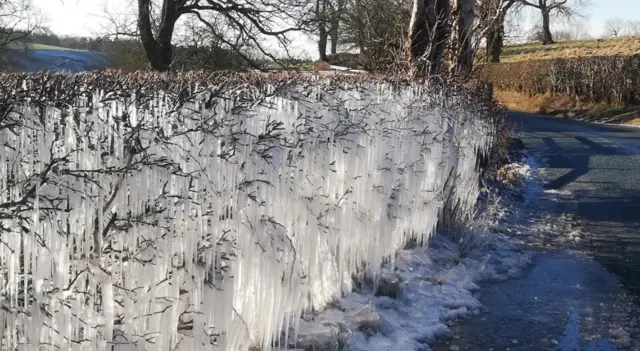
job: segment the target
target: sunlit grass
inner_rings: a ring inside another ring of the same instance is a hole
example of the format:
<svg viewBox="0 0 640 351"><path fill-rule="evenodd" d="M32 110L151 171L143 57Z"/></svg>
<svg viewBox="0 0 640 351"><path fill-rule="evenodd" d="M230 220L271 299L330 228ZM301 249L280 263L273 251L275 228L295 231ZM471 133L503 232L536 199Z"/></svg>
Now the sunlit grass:
<svg viewBox="0 0 640 351"><path fill-rule="evenodd" d="M625 124L640 125L640 106L623 106L601 102L597 103L575 98L567 94L558 93L554 94L548 93L544 94L530 95L518 92L496 90L494 93L494 98L511 110L529 113L538 113L567 118L572 118L603 122Z"/></svg>
<svg viewBox="0 0 640 351"><path fill-rule="evenodd" d="M613 56L620 55L627 56L635 54L640 54L640 36L634 36L597 40L564 41L549 45L543 45L540 43L529 43L506 46L503 50L501 58L501 62L512 62L547 59L592 56Z"/></svg>

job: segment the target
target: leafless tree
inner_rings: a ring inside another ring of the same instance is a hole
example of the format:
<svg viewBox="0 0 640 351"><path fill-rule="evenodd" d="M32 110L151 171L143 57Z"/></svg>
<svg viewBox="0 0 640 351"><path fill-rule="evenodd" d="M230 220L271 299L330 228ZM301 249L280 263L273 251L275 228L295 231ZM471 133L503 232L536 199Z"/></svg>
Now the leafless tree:
<svg viewBox="0 0 640 351"><path fill-rule="evenodd" d="M608 37L630 36L640 34L640 21L634 20L624 20L620 18L611 18L605 22L604 27L604 35Z"/></svg>
<svg viewBox="0 0 640 351"><path fill-rule="evenodd" d="M340 16L341 20L339 29L338 38L340 45L344 50L358 52L356 61L360 65L373 70L397 71L405 69L405 46L407 38L407 25L411 17L411 9L410 4L403 0L355 0L353 1L345 1Z"/></svg>
<svg viewBox="0 0 640 351"><path fill-rule="evenodd" d="M43 19L37 8L32 4L31 0L0 0L0 62L5 61L5 50L17 46L17 44L25 41L34 32L43 28Z"/></svg>
<svg viewBox="0 0 640 351"><path fill-rule="evenodd" d="M449 40L448 51L449 56L447 61L449 73L456 76L465 77L470 73L473 65L473 60L474 54L472 42L472 35L474 28L475 13L473 0L453 0L451 4L451 32Z"/></svg>
<svg viewBox="0 0 640 351"><path fill-rule="evenodd" d="M626 22L626 27L629 35L636 35L640 34L640 20L631 20Z"/></svg>
<svg viewBox="0 0 640 351"><path fill-rule="evenodd" d="M589 32L589 26L587 22L581 20L577 20L572 22L568 29L569 32L572 39L570 40L580 40L589 39L591 36Z"/></svg>
<svg viewBox="0 0 640 351"><path fill-rule="evenodd" d="M451 10L450 4L448 0L414 0L409 27L408 44L408 60L411 68L410 75L415 76L426 74L432 76L439 74L450 31L450 22L449 18Z"/></svg>
<svg viewBox="0 0 640 351"><path fill-rule="evenodd" d="M605 35L609 37L617 37L622 34L622 33L625 28L625 21L619 18L613 18L609 19L605 22L604 27Z"/></svg>
<svg viewBox="0 0 640 351"><path fill-rule="evenodd" d="M477 11L479 14L479 28L478 33L483 35L486 40L486 58L488 62L496 63L500 61L500 57L505 39L505 23L507 19L507 15L512 11L519 11L522 5L516 0L481 0L477 6Z"/></svg>
<svg viewBox="0 0 640 351"><path fill-rule="evenodd" d="M327 4L330 0L315 0L315 18L317 22L318 44L319 61L327 61L327 56L326 51L329 33L327 28L328 16L328 8Z"/></svg>
<svg viewBox="0 0 640 351"><path fill-rule="evenodd" d="M330 50L330 54L336 54L338 50L338 43L341 39L340 28L345 25L351 25L361 23L357 22L349 24L347 13L348 0L315 0L315 13L317 30L312 30L312 34L317 36L319 59L323 61L327 61L327 47L330 38L331 45ZM362 19L358 18L358 21Z"/></svg>
<svg viewBox="0 0 640 351"><path fill-rule="evenodd" d="M472 71L475 53L479 47L482 41L486 41L487 59L492 62L498 62L504 41L504 24L509 12L522 8L518 0L478 0L470 1L466 0L442 1L420 1L414 2L409 39L410 61L414 67L421 60L430 67L423 72L433 75L443 73L440 62L441 56L440 50L445 49L446 53L445 63L447 67L444 71L448 74L461 78L466 76ZM426 29L420 30L421 26Z"/></svg>
<svg viewBox="0 0 640 351"><path fill-rule="evenodd" d="M336 54L338 49L339 38L341 23L345 22L345 13L347 2L347 0L334 0L329 2L331 16L329 20L329 36L331 40L331 48L330 50L331 54Z"/></svg>
<svg viewBox="0 0 640 351"><path fill-rule="evenodd" d="M155 70L168 71L174 63L174 48L177 40L176 34L187 29L184 23L197 23L196 27L208 29L210 37L225 49L232 51L252 66L257 66L257 57L277 61L273 50L276 46L285 51L285 56L290 56L287 47L290 42L290 34L308 28L314 23L315 17L313 9L314 3L308 0L262 0L257 2L228 0L221 2L210 0L137 0L135 9L127 9L135 12L135 17L127 16L110 16L108 34L139 37L150 65ZM191 36L187 31L183 37Z"/></svg>
<svg viewBox="0 0 640 351"><path fill-rule="evenodd" d="M554 43L553 36L550 27L552 17L571 18L581 17L582 15L581 10L589 5L589 0L519 0L524 6L528 6L537 9L540 13L542 20L541 28L542 32L542 44L545 45Z"/></svg>

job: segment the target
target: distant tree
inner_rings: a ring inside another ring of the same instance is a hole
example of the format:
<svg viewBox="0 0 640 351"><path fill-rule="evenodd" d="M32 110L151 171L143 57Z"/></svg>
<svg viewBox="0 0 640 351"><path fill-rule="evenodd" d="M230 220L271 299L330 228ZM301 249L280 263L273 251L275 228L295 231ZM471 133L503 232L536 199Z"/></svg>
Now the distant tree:
<svg viewBox="0 0 640 351"><path fill-rule="evenodd" d="M405 61L405 46L407 42L407 25L411 18L411 4L404 0L353 0L345 1L341 16L340 29L338 39L342 48L347 51L357 51L357 61L367 69L378 70L399 70Z"/></svg>
<svg viewBox="0 0 640 351"><path fill-rule="evenodd" d="M542 29L540 25L535 25L527 32L526 41L531 42L535 42L537 41L542 42L544 39L544 35Z"/></svg>
<svg viewBox="0 0 640 351"><path fill-rule="evenodd" d="M604 32L605 36L610 37L617 37L621 35L622 34L626 24L625 21L619 18L611 18L606 21L604 25Z"/></svg>
<svg viewBox="0 0 640 351"><path fill-rule="evenodd" d="M631 36L640 34L640 21L636 20L625 20L618 18L611 18L605 22L604 27L604 36L609 37Z"/></svg>
<svg viewBox="0 0 640 351"><path fill-rule="evenodd" d="M555 30L553 34L554 38L559 41L569 41L586 39L590 38L588 26L584 21L572 21L569 25L563 28Z"/></svg>
<svg viewBox="0 0 640 351"><path fill-rule="evenodd" d="M568 30L572 39L570 40L582 40L591 38L591 34L589 32L589 24L584 21L575 21L569 26Z"/></svg>
<svg viewBox="0 0 640 351"><path fill-rule="evenodd" d="M335 0L330 3L331 14L329 29L329 35L331 39L331 54L336 54L338 49L338 45L340 36L340 31L341 25L345 20L346 8L347 4L347 0Z"/></svg>
<svg viewBox="0 0 640 351"><path fill-rule="evenodd" d="M43 20L37 8L32 4L31 0L0 0L0 64L6 64L6 49L16 48L18 44L25 43L31 35L37 32L43 28Z"/></svg>
<svg viewBox="0 0 640 351"><path fill-rule="evenodd" d="M631 20L626 22L626 27L629 35L639 35L640 33L640 20Z"/></svg>
<svg viewBox="0 0 640 351"><path fill-rule="evenodd" d="M553 16L572 19L583 16L580 11L584 8L589 5L589 0L519 0L524 6L528 6L537 9L540 13L542 21L540 26L541 34L541 41L543 45L552 44L554 41L551 29L551 20Z"/></svg>
<svg viewBox="0 0 640 351"><path fill-rule="evenodd" d="M289 34L309 28L314 22L313 2L309 0L263 0L256 2L246 0L222 2L211 0L136 0L134 9L125 9L136 13L134 17L128 12L124 15L112 15L104 11L110 25L104 31L106 35L133 37L139 38L150 66L153 70L168 71L175 63L174 46L184 44L178 40L178 34L187 39L191 34L187 32L190 27L184 23L197 23L198 29L206 29L215 40L227 50L232 51L251 65L258 67L257 58L265 58L276 61L280 57L273 51L276 46L285 52L279 54L290 57L288 50L290 39Z"/></svg>
<svg viewBox="0 0 640 351"><path fill-rule="evenodd" d="M144 70L147 66L147 61L144 50L139 40L135 39L126 39L120 38L115 40L105 40L103 43L103 49L112 67L125 72L132 72L140 70Z"/></svg>
<svg viewBox="0 0 640 351"><path fill-rule="evenodd" d="M327 61L327 53L326 53L329 35L328 27L329 17L329 8L328 4L329 0L315 0L315 20L317 24L318 44L318 52L320 61Z"/></svg>

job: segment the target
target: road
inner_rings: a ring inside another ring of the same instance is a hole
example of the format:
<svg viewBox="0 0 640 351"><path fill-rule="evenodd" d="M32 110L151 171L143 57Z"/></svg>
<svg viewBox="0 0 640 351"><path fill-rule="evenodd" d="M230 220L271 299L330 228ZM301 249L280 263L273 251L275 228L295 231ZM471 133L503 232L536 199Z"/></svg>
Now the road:
<svg viewBox="0 0 640 351"><path fill-rule="evenodd" d="M481 316L457 323L452 328L456 338L442 341L431 347L433 351L456 350L640 350L640 253L640 128L596 124L511 112L511 118L525 146L536 158L545 177L544 191L539 204L530 214L550 232L548 240L537 242L533 265L522 277L498 283L485 283L478 298L489 309ZM526 226L524 235L534 231L533 227Z"/></svg>
<svg viewBox="0 0 640 351"><path fill-rule="evenodd" d="M550 117L544 117L513 113L510 118L523 133L522 139L527 149L537 156L550 179L544 188L571 192L576 205L576 218L584 236L586 248L590 254L608 270L620 278L625 288L635 296L640 297L640 128L586 123Z"/></svg>

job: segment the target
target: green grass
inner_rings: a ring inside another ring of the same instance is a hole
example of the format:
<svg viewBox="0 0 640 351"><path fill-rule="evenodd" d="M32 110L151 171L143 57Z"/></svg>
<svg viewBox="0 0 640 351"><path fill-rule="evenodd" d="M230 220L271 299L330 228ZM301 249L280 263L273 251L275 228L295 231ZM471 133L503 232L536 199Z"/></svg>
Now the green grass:
<svg viewBox="0 0 640 351"><path fill-rule="evenodd" d="M564 41L549 45L543 45L540 43L529 43L506 46L503 50L501 58L501 62L512 62L547 59L592 56L611 56L620 55L627 56L635 54L640 54L640 36L635 36L631 37L624 37L601 40L588 40Z"/></svg>

